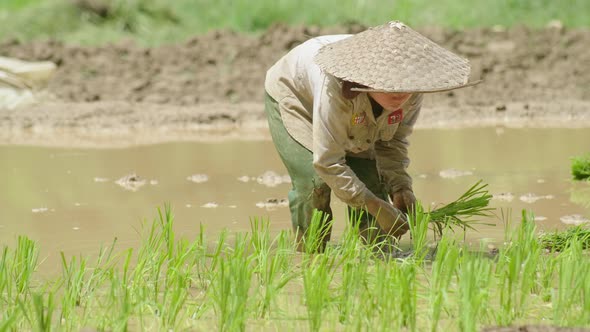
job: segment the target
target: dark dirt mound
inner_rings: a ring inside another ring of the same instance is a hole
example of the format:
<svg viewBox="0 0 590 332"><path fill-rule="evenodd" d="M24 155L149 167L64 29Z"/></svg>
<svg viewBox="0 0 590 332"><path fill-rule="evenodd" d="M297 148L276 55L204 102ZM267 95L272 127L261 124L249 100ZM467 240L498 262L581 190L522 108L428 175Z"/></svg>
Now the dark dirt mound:
<svg viewBox="0 0 590 332"><path fill-rule="evenodd" d="M65 45L54 41L28 43L6 42L0 44L0 54L31 60L52 60L60 66L49 87L50 91L63 101L83 102L102 101L127 101L182 105L193 105L197 103L262 101L265 70L275 61L292 47L313 36L324 34L361 32L365 27L355 25L330 28L276 26L257 36L240 34L229 31L216 31L193 38L184 43L153 48L138 47L131 42L89 48ZM471 105L495 105L513 101L537 101L561 99L590 100L590 29L571 30L556 28L533 30L525 28L501 29L478 29L463 31L437 29L418 29L433 40L470 59L473 69L473 76L483 78L485 83L475 88L428 96L432 99L449 106L459 103Z"/></svg>

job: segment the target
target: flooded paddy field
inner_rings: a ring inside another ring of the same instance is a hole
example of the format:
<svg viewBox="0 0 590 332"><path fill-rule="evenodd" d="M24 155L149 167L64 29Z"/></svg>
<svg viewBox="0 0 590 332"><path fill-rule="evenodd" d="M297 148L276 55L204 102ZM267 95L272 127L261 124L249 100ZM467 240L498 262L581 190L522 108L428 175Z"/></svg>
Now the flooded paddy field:
<svg viewBox="0 0 590 332"><path fill-rule="evenodd" d="M485 82L472 88L426 96L410 150L414 192L428 209L454 200L480 179L488 185L496 215L474 231L441 238L433 261L422 255L426 233L415 228L401 243L415 253L404 259L376 260L346 225L345 206L334 197L335 233L326 254L297 254L288 232L291 226L286 200L290 181L269 139L262 105L264 73L285 51L316 34L355 33L364 28L356 25L322 29L276 25L260 35L247 36L229 31L215 31L178 44L147 48L131 44L80 47L49 40L26 43L11 41L0 44L2 54L30 60L50 60L60 65L39 103L16 109L0 110L0 245L0 330L58 329L63 330L233 330L422 331L426 330L503 331L566 331L560 327L590 327L590 263L583 239L564 240L561 252L547 252L539 242L539 233L567 229L590 218L590 184L571 180L571 158L590 151L590 74L587 47L590 36L588 29L569 29L557 26L539 30L498 27L457 31L435 28L421 31L436 41L471 60L473 77ZM157 219L157 208L169 203L175 221ZM252 232L251 218L268 219L268 230L260 222ZM115 254L109 258L103 249L116 240ZM520 222L523 208L535 213ZM512 215L512 226L504 228L505 215ZM485 242L485 254L472 250ZM494 244L493 259L487 253Z"/></svg>
<svg viewBox="0 0 590 332"><path fill-rule="evenodd" d="M291 228L286 198L290 185L288 176L270 140L257 141L189 142L171 143L116 149L69 149L21 146L0 146L0 179L3 189L0 193L0 243L13 244L17 235L26 235L39 243L45 263L40 268L55 271L60 251L73 254L93 253L116 238L121 245L133 247L139 243L138 232L144 220L150 222L157 214L156 208L170 203L174 215L177 235L190 239L198 234L201 223L209 235L215 236L225 228L233 232L250 230L250 217L261 217L270 220L270 228L274 233ZM524 129L488 128L447 130L426 129L418 130L412 136L410 154L412 161L410 168L417 197L428 208L455 200L479 179L488 184L497 216L485 221L495 223L495 227L483 225L466 234L469 241L485 240L498 244L504 240L504 216L511 212L514 220L518 222L522 208L534 212L539 230L549 231L564 229L567 225L587 221L590 216L590 184L571 181L570 158L584 153L590 146L590 131L583 129ZM334 197L335 225L334 242L338 240L346 225L345 206Z"/></svg>
<svg viewBox="0 0 590 332"><path fill-rule="evenodd" d="M571 181L569 158L585 151L590 132L582 129L521 129L489 128L450 130L418 129L412 137L411 167L416 195L428 207L454 200L478 180L488 183L496 216L482 221L496 224L462 234L447 233L438 241L435 253L423 239L430 236L418 227L402 240L402 247L411 247L412 256L401 259L380 259L360 244L355 230L346 227L344 205L335 201L335 236L324 254L296 253L289 233L290 221L285 199L290 182L269 140L171 143L116 149L70 149L18 146L1 146L0 242L5 246L0 267L0 296L7 310L0 314L0 324L10 330L37 324L68 330L164 330L208 330L313 331L402 330L415 331L444 329L471 331L587 331L590 303L590 262L581 239L565 241L561 252L549 253L538 243L538 232L565 229L569 224L583 222L590 214L588 199L589 183ZM514 222L507 228L503 222L511 209ZM166 215L165 203L171 205L173 219ZM536 214L521 218L522 208ZM496 248L490 260L489 244ZM108 250L116 237L114 252ZM485 253L476 251L482 242ZM427 220L417 215L417 224ZM155 207L162 207L159 218Z"/></svg>

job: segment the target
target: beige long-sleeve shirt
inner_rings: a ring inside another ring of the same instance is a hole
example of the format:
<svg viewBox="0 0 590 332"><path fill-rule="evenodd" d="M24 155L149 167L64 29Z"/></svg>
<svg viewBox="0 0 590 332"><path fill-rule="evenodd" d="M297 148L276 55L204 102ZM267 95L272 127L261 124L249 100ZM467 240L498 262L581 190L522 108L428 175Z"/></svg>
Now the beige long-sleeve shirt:
<svg viewBox="0 0 590 332"><path fill-rule="evenodd" d="M332 35L313 38L294 48L269 69L266 75L265 88L268 94L278 102L280 114L286 129L293 138L313 153L313 162L316 172L342 201L351 206L364 206L368 191L365 185L346 164L345 157L349 156L376 159L379 173L392 192L405 188L411 188L412 181L406 170L409 164L407 148L409 144L407 139L419 114L422 98L422 94L413 94L399 109L392 111L384 110L380 116L374 117L371 104L367 93L362 93L350 100L343 97L341 90L341 82L336 78L322 71L313 60L319 49L326 44L346 38L351 35Z"/></svg>

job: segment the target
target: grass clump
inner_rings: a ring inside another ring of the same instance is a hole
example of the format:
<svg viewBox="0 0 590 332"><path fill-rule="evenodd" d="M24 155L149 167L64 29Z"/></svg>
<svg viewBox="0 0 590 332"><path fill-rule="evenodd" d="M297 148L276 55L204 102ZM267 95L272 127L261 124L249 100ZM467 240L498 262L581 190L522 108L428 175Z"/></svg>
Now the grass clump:
<svg viewBox="0 0 590 332"><path fill-rule="evenodd" d="M572 175L575 180L590 180L590 153L585 155L572 158L572 162L571 169Z"/></svg>
<svg viewBox="0 0 590 332"><path fill-rule="evenodd" d="M539 236L539 240L542 247L552 251L562 251L575 240L584 250L590 248L590 228L584 225L576 225L578 226L571 227L563 231L557 231L550 233L544 233Z"/></svg>

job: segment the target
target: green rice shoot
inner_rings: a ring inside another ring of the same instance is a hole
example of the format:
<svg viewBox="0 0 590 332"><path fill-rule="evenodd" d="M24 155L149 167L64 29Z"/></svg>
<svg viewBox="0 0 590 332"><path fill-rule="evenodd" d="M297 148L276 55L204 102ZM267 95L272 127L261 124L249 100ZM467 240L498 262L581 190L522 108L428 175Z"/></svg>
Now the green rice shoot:
<svg viewBox="0 0 590 332"><path fill-rule="evenodd" d="M572 158L572 164L571 169L573 178L576 180L590 180L590 153L582 156L579 156Z"/></svg>
<svg viewBox="0 0 590 332"><path fill-rule="evenodd" d="M487 189L487 185L480 180L470 188L461 196L456 200L450 203L429 212L430 220L436 234L441 238L444 228L454 229L459 228L465 231L468 229L475 230L474 224L484 224L474 218L479 217L488 217L492 216L493 208L488 206L492 196Z"/></svg>
<svg viewBox="0 0 590 332"><path fill-rule="evenodd" d="M237 331L264 330L353 331L479 331L489 327L541 324L549 326L577 327L590 325L590 259L577 236L568 239L563 251L547 254L538 241L536 225L531 213L523 213L520 226L507 234L507 239L493 260L459 240L451 233L445 231L431 265L415 255L407 258L375 259L370 248L364 249L356 228L345 228L340 246L327 246L323 253L296 253L293 233L284 230L276 234L265 219L251 220L251 232L230 232L226 229L210 238L202 226L194 238L175 232L174 217L167 205L151 223L145 223L139 233L141 237L138 247L115 248L115 243L99 250L98 257L61 255L62 274L55 276L45 276L39 259L40 246L34 241L22 235L14 247L4 246L0 256L0 331L78 331L82 329L117 331L135 330L174 331L196 330ZM427 221L429 217L418 213L419 220ZM423 211L418 202L416 211Z"/></svg>
<svg viewBox="0 0 590 332"><path fill-rule="evenodd" d="M562 251L567 248L568 244L572 242L572 239L576 239L582 244L582 249L586 249L590 248L590 227L583 225L577 225L577 226L568 228L568 229L561 231L557 231L550 233L544 233L539 236L539 240L541 245L546 249L553 251Z"/></svg>

